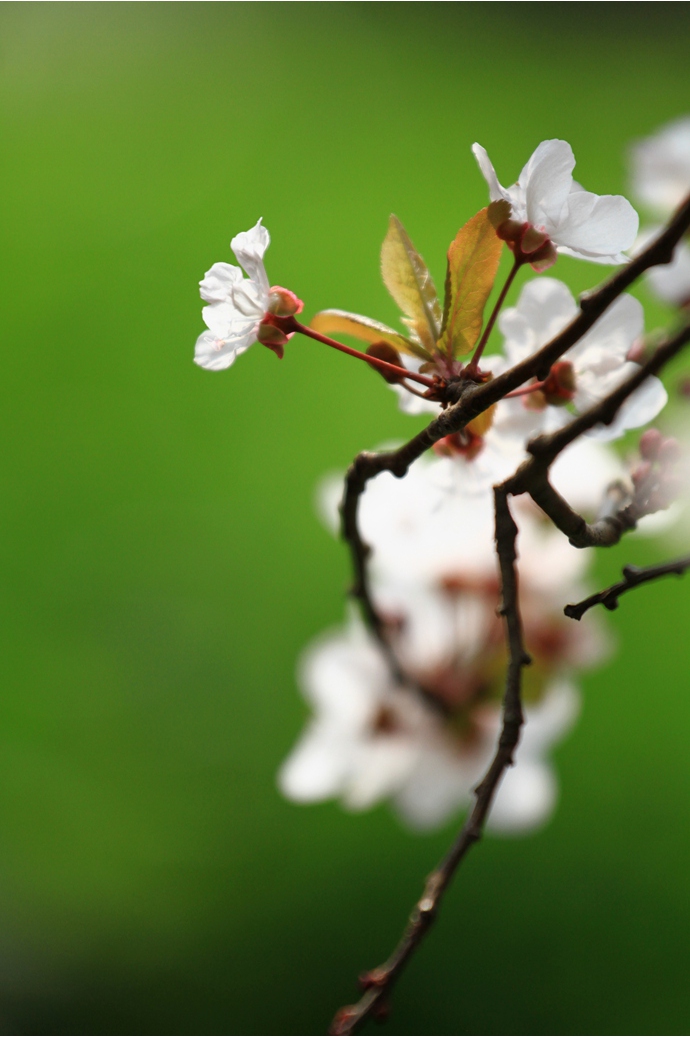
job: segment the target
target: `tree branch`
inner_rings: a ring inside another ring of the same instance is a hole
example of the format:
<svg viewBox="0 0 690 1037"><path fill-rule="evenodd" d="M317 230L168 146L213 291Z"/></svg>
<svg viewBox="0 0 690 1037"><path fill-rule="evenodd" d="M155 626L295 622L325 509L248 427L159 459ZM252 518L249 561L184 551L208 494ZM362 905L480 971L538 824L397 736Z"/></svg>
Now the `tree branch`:
<svg viewBox="0 0 690 1037"><path fill-rule="evenodd" d="M365 1019L384 1010L390 991L432 924L455 872L472 845L481 838L488 813L502 776L512 762L523 722L521 703L521 669L531 661L524 648L518 602L516 559L517 529L508 505L508 496L529 493L576 547L614 544L639 516L633 501L623 504L625 494L594 524L589 526L551 486L547 475L552 462L564 448L597 423L611 423L623 403L645 379L658 371L690 340L689 327L658 348L653 357L605 399L552 435L538 437L527 446L530 456L510 479L494 489L495 535L502 585L502 614L505 619L509 657L503 703L503 722L496 752L487 773L475 790L475 803L454 843L427 881L422 897L416 904L399 944L384 964L361 977L366 990L358 1003L339 1010L333 1022L330 1034L353 1034ZM440 439L462 430L469 421L531 378L546 378L553 363L581 338L623 291L651 266L671 262L675 245L690 227L690 197L655 241L598 289L581 299L579 315L558 335L535 354L483 386L462 379L448 384L446 394L447 408L429 426L396 451L359 454L348 471L341 509L343 536L350 548L355 578L353 594L359 601L368 624L382 647L395 675L404 678L387 637L384 623L373 602L367 574L367 558L371 550L360 535L358 523L359 502L368 480L385 471L402 478L411 464Z"/></svg>
<svg viewBox="0 0 690 1037"><path fill-rule="evenodd" d="M364 452L358 455L347 473L344 496L341 506L343 539L349 544L355 578L353 594L361 603L366 620L397 674L399 670L385 636L384 625L373 604L366 575L366 560L370 550L358 533L358 514L359 500L369 480L385 470L400 478L405 475L410 465L442 438L462 430L469 422L506 395L533 377L544 378L553 363L581 338L622 292L650 267L671 262L675 246L690 227L690 196L679 209L664 231L632 261L622 268L600 287L580 300L580 313L563 331L536 353L494 379L481 385L468 381L457 381L447 386L447 399L451 405L419 433L399 449L380 453ZM552 451L552 460L570 442L595 423L611 421L621 404L617 401L609 411L604 400L588 425L591 412L587 412L552 437L539 437L532 445L535 453ZM623 389L622 401L651 374L655 374L688 339L684 339L677 347L665 352L662 346L630 381L636 380L633 387ZM565 502L557 508L552 489L541 479L545 502L551 496L553 507L564 515ZM591 530L585 533L586 542L575 546L586 546L591 542L601 543ZM576 539L583 520L578 516L578 528L566 534ZM602 526L600 534L611 536Z"/></svg>
<svg viewBox="0 0 690 1037"><path fill-rule="evenodd" d="M565 606L564 614L568 617L579 621L588 610L598 604L602 604L605 608L612 611L617 609L621 595L641 585L669 575L683 576L690 567L690 555L671 562L645 567L629 565L623 568L623 580L616 583L604 590L592 595L578 603Z"/></svg>
<svg viewBox="0 0 690 1037"><path fill-rule="evenodd" d="M427 879L422 896L415 906L399 943L386 962L361 977L365 992L357 1004L344 1007L336 1014L330 1030L331 1035L352 1035L365 1019L384 1010L393 986L435 920L443 897L458 867L470 849L482 836L489 810L504 772L513 762L513 756L524 720L521 703L521 669L532 661L524 648L518 600L518 579L516 565L516 541L518 530L510 511L506 488L500 486L495 488L495 537L502 582L502 600L501 613L505 619L509 656L503 704L503 723L495 756L483 779L474 791L475 803L462 828L446 855Z"/></svg>

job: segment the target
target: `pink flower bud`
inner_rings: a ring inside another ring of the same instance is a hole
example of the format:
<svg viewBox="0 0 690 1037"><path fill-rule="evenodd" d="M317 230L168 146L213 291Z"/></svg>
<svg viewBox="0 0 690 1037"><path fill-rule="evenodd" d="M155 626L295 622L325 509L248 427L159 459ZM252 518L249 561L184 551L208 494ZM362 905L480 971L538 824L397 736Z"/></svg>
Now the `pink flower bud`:
<svg viewBox="0 0 690 1037"><path fill-rule="evenodd" d="M681 456L681 449L678 440L672 437L664 438L658 450L658 459L661 465L670 465L679 460Z"/></svg>
<svg viewBox="0 0 690 1037"><path fill-rule="evenodd" d="M639 445L639 452L642 457L649 460L654 460L658 457L659 450L664 440L662 433L653 427L644 432L640 438Z"/></svg>
<svg viewBox="0 0 690 1037"><path fill-rule="evenodd" d="M292 291L278 286L270 287L269 294L269 299L268 312L276 316L282 317L293 316L303 311L304 303Z"/></svg>

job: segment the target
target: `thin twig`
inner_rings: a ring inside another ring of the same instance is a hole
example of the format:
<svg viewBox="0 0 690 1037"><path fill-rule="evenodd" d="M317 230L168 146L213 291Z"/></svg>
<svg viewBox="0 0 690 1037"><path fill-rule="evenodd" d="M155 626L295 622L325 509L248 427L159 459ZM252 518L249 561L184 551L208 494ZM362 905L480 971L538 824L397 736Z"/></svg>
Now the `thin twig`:
<svg viewBox="0 0 690 1037"><path fill-rule="evenodd" d="M644 567L628 565L623 568L623 580L616 583L602 591L594 594L576 604L570 604L564 607L564 614L568 617L579 621L588 610L598 604L602 604L605 608L612 611L617 609L621 595L641 585L669 575L683 576L690 567L690 555L671 562Z"/></svg>
<svg viewBox="0 0 690 1037"><path fill-rule="evenodd" d="M392 954L383 964L365 974L361 980L366 989L358 1003L340 1009L333 1021L330 1033L334 1035L352 1035L365 1019L383 1010L393 986L433 923L444 895L460 863L474 844L481 839L488 814L502 776L512 763L523 722L521 699L521 669L532 661L524 648L518 600L518 579L516 565L516 540L518 531L509 508L507 490L500 486L495 488L495 536L502 583L502 600L501 613L505 618L509 657L503 703L503 722L496 753L483 779L474 791L475 803L462 828L446 855L427 879L422 896L415 906L402 937Z"/></svg>

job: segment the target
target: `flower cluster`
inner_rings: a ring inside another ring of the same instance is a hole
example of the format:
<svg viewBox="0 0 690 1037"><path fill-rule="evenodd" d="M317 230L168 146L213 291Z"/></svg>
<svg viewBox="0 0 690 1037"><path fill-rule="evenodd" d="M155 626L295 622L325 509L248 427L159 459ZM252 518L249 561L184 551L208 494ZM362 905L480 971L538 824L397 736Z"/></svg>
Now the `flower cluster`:
<svg viewBox="0 0 690 1037"><path fill-rule="evenodd" d="M637 371L645 349L643 307L632 295L620 294L546 372L536 364L519 367L513 387L455 433L436 432L434 447L400 479L385 471L367 485L359 507L360 536L367 545L371 607L381 619L375 636L353 612L343 627L325 634L305 651L299 680L314 716L280 771L279 784L285 795L303 803L338 797L347 808L364 809L389 799L403 819L417 829L437 826L466 804L493 755L499 730L507 650L500 610L501 592L493 536L493 486L511 476L527 457L531 438L563 427L600 402ZM525 363L577 319L581 309L565 283L543 275L524 284L513 307L503 307L516 275L528 267L540 275L564 254L599 264L624 264L638 233L638 214L624 197L589 193L573 179L574 155L566 141L548 139L539 145L512 186L503 188L483 147L472 148L489 188L490 203L462 227L449 247L444 300L399 220L392 215L380 257L383 281L400 308L404 333L365 316L338 309L321 311L305 326L295 320L303 305L293 292L269 285L263 261L270 238L261 223L231 241L239 266L216 262L200 282L205 330L196 343L196 363L213 371L228 367L257 340L280 355L296 331L365 361L383 375L406 413L438 416L475 388ZM518 526L520 609L526 647L533 661L524 676L525 732L493 804L488 825L502 831L524 830L544 822L556 801L556 782L548 753L570 726L578 710L577 674L601 659L607 645L594 615L577 625L563 617L564 602L582 597L591 554L573 547L528 497L512 501ZM596 425L559 455L548 474L554 488L577 511L594 517L605 499L626 499L638 517L667 507L677 491L676 442L651 429L643 435L637 465L629 475L609 443L653 420L667 402L666 390L656 377L646 377L607 424ZM690 121L683 119L634 148L635 192L642 202L666 214L690 185ZM690 299L690 246L682 244L671 266L651 273L652 285L665 299L684 306ZM335 530L341 479L325 483L321 496L325 520ZM486 321L484 315L506 246L514 263ZM348 335L368 344L364 354L327 335Z"/></svg>
<svg viewBox="0 0 690 1037"><path fill-rule="evenodd" d="M386 619L387 634L410 681L408 687L397 684L374 641L354 615L341 630L333 631L305 651L299 680L315 716L280 772L280 786L288 797L306 803L338 796L349 809L363 809L388 798L406 822L417 829L437 826L465 805L491 759L500 727L500 707L506 652L498 609L500 593L492 536L493 520L490 494L468 493L456 458L421 460L403 481L384 473L370 485L362 500L361 532L373 549L372 574L375 604ZM583 577L590 563L589 553L576 550L529 504L519 512L521 596L527 646L533 658L525 686L527 725L513 767L502 783L488 823L494 830L515 831L534 827L548 818L556 799L556 779L547 758L550 748L568 730L579 709L574 674L601 659L605 644L595 620L578 626L562 617L563 596L581 597ZM555 474L556 484L581 506L594 505L619 467L605 446L586 441L566 452ZM335 528L339 479L327 481L321 492L324 517Z"/></svg>

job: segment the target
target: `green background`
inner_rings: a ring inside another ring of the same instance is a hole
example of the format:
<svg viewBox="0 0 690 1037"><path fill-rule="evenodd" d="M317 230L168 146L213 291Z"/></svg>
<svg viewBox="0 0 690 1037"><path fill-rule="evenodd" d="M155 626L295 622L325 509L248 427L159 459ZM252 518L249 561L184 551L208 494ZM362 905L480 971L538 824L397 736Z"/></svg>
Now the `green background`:
<svg viewBox="0 0 690 1037"><path fill-rule="evenodd" d="M10 1034L320 1034L337 1005L354 998L356 974L384 958L450 832L414 838L385 809L351 816L332 804L304 809L281 800L274 776L307 715L294 683L294 662L308 639L342 617L347 570L343 549L320 528L313 512L313 488L323 472L344 466L358 450L417 430L372 372L305 339L291 344L283 361L257 346L225 374L208 374L191 363L193 342L202 328L197 282L214 260L230 260L229 239L262 216L274 239L267 258L270 279L298 291L309 313L331 305L396 320L376 270L389 211L396 212L441 281L447 242L487 198L469 146L479 139L508 184L540 140L558 135L572 142L584 185L600 193L626 190L626 145L689 108L688 5L660 3L141 3L4 3L0 8L0 82L3 220L0 535L0 1028ZM690 1005L690 796L687 583L672 580L629 597L611 621L623 653L586 679L583 718L556 755L564 795L553 824L529 839L486 841L469 859L437 926L396 993L390 1034L687 1034ZM597 582L607 581L624 561L646 562L670 552L667 545L631 540L598 560ZM557 273L578 290L597 283L601 268L561 259ZM669 316L650 304L651 327Z"/></svg>

